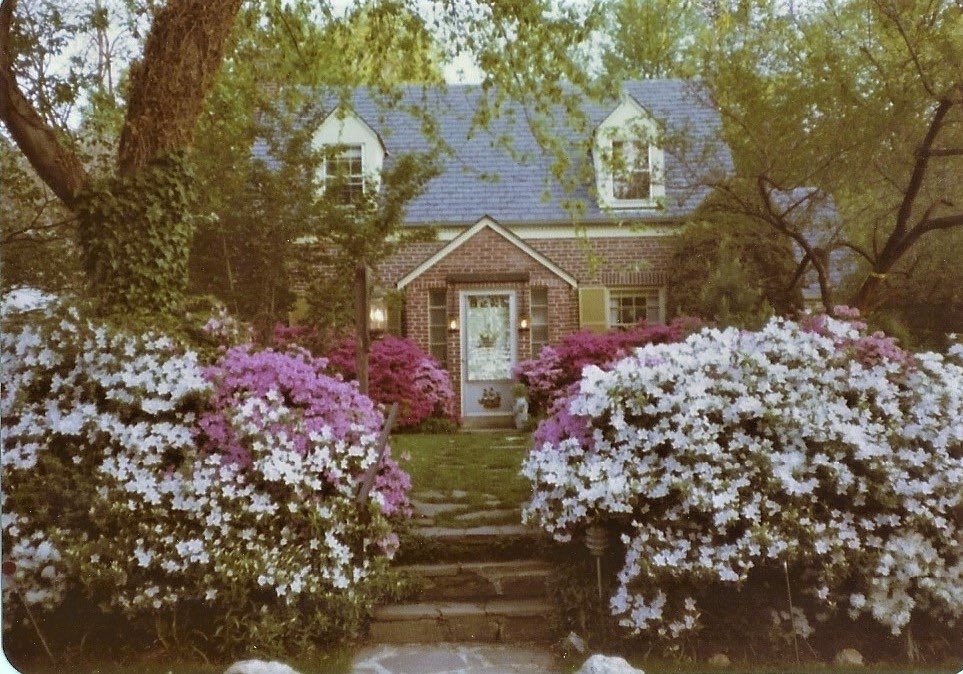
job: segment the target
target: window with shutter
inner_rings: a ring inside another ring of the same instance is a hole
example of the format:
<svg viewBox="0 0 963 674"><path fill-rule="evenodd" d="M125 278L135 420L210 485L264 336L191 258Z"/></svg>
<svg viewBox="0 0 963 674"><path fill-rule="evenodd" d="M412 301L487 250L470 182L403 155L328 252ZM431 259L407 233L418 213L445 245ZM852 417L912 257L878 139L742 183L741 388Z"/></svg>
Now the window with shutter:
<svg viewBox="0 0 963 674"><path fill-rule="evenodd" d="M599 332L605 331L608 327L607 320L607 293L605 287L584 287L579 289L579 319L581 328Z"/></svg>
<svg viewBox="0 0 963 674"><path fill-rule="evenodd" d="M429 293L428 301L429 323L429 353L436 358L443 367L447 368L447 289L431 289Z"/></svg>
<svg viewBox="0 0 963 674"><path fill-rule="evenodd" d="M613 288L608 290L608 322L610 327L628 328L643 320L651 324L664 322L662 307L661 292L660 288Z"/></svg>
<svg viewBox="0 0 963 674"><path fill-rule="evenodd" d="M531 317L530 321L532 358L537 357L542 349L548 342L548 288L533 287L530 291L530 305Z"/></svg>

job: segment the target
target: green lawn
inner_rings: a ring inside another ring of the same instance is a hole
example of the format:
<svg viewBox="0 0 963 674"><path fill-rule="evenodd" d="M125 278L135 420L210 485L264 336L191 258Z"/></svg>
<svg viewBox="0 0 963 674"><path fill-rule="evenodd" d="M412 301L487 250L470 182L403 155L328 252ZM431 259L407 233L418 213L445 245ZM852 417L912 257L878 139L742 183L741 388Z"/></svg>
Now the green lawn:
<svg viewBox="0 0 963 674"><path fill-rule="evenodd" d="M521 463L531 446L531 434L514 431L485 432L442 434L399 434L392 437L393 455L402 458L402 466L411 474L413 498L422 502L459 504L464 506L458 510L438 514L435 519L439 525L456 523L455 516L469 511L518 509L530 496L530 485L519 474ZM472 524L492 524L518 520L517 516L475 520Z"/></svg>

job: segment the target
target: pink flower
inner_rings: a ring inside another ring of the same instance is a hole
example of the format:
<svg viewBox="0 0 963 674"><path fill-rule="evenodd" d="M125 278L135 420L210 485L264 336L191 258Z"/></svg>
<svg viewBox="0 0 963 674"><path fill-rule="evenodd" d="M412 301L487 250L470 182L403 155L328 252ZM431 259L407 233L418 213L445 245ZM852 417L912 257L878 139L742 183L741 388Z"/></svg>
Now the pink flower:
<svg viewBox="0 0 963 674"><path fill-rule="evenodd" d="M648 325L643 322L627 330L613 330L603 333L582 331L564 337L558 345L543 348L537 358L520 363L515 369L515 375L528 389L529 400L534 410L547 410L552 408L554 402L564 395L569 386L580 379L583 368L587 365L596 365L603 367L629 354L634 348L650 343L667 343L678 342L702 327L702 320L692 317L678 317L667 325Z"/></svg>
<svg viewBox="0 0 963 674"><path fill-rule="evenodd" d="M369 393L374 401L387 405L395 402L399 404L398 428L413 427L431 417L454 419L454 393L449 375L433 358L422 350L412 340L386 335L372 343L369 362ZM355 339L349 338L344 340L328 355L332 369L348 380L357 377Z"/></svg>
<svg viewBox="0 0 963 674"><path fill-rule="evenodd" d="M202 450L223 455L226 461L247 465L252 460L247 438L239 437L232 422L232 411L252 398L266 399L270 396L280 396L285 407L300 412L301 426L289 429L287 421L275 422L260 420L265 430L290 437L295 450L306 454L312 442L310 435L326 429L337 439L352 445L358 444L362 435L378 435L384 418L371 399L359 392L356 384L332 377L327 371L328 360L311 356L304 348L292 347L283 352L270 349L257 351L250 345L230 348L215 364L205 370L205 376L215 385L210 407L198 420L198 440ZM375 481L375 489L385 497L385 514L408 514L407 492L410 488L410 478L391 458L389 449L385 455ZM267 409L273 404L268 400Z"/></svg>

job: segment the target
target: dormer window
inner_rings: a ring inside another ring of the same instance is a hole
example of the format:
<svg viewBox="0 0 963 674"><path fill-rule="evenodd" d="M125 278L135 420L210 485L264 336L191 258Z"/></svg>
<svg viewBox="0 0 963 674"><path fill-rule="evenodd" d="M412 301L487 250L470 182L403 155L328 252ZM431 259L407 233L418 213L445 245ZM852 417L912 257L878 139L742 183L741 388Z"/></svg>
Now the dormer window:
<svg viewBox="0 0 963 674"><path fill-rule="evenodd" d="M323 168L325 193L329 195L339 203L352 203L364 196L365 186L364 157L362 144L339 146L325 157Z"/></svg>
<svg viewBox="0 0 963 674"><path fill-rule="evenodd" d="M327 116L314 134L312 145L314 149L322 153L324 158L317 174L318 186L329 199L341 204L357 203L367 192L377 193L380 188L381 174L387 151L381 138L368 123L347 107L338 107Z"/></svg>
<svg viewBox="0 0 963 674"><path fill-rule="evenodd" d="M648 143L640 140L618 140L612 142L612 182L613 198L619 200L641 200L651 198L651 173Z"/></svg>
<svg viewBox="0 0 963 674"><path fill-rule="evenodd" d="M650 113L630 97L624 97L622 101L595 130L593 151L599 207L605 209L648 209L660 207L666 194L665 167L665 155L659 140L664 137L663 129Z"/></svg>

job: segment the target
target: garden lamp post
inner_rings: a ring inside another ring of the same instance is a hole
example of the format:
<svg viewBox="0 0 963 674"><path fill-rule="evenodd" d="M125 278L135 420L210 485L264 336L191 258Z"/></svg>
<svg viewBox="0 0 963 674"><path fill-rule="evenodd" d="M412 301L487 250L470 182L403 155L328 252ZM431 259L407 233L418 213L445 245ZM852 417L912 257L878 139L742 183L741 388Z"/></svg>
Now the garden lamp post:
<svg viewBox="0 0 963 674"><path fill-rule="evenodd" d="M603 594L602 585L601 558L607 546L607 533L604 527L596 521L585 529L585 544L591 554L595 559L596 563L598 597L601 602Z"/></svg>

